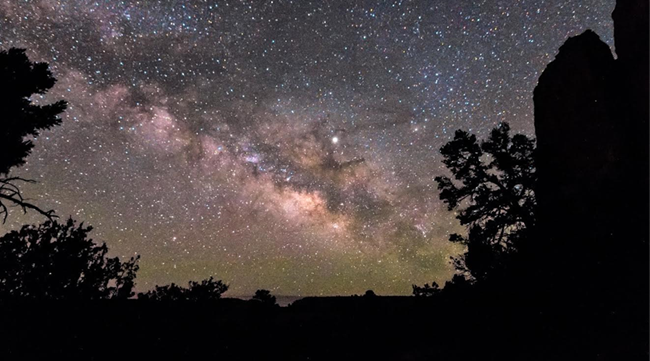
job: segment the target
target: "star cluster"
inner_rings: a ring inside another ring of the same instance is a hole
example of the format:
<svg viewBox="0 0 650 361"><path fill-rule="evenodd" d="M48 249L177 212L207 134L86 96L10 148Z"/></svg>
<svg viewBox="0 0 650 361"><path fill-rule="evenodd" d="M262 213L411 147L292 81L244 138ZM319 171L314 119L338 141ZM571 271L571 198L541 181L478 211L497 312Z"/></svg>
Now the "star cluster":
<svg viewBox="0 0 650 361"><path fill-rule="evenodd" d="M96 240L106 241L112 253L125 257L141 254L138 290L146 290L158 284L202 279L213 275L231 284L230 294L249 294L261 287L286 295L354 294L371 288L380 294L409 294L411 284L447 280L453 272L448 258L460 250L447 241L448 234L463 230L439 200L433 177L445 173L437 150L461 127L483 137L497 122L508 121L516 131L532 134L532 91L542 70L566 38L591 28L612 45L611 1L287 1L174 1L4 0L0 5L0 48L25 47L31 60L48 62L59 83L39 103L63 98L70 103L62 125L41 135L27 164L17 172L40 182L24 189L36 204L93 225ZM4 230L43 219L13 212Z"/></svg>

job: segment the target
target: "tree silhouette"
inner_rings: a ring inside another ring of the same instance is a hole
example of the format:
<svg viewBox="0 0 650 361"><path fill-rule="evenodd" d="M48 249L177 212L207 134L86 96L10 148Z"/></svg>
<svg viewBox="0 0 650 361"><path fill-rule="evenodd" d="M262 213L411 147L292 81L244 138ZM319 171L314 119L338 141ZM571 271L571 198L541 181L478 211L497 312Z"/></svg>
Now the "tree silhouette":
<svg viewBox="0 0 650 361"><path fill-rule="evenodd" d="M0 214L6 222L8 211L8 205L19 206L25 213L29 208L51 218L54 211L45 211L25 200L17 183L33 181L18 177L8 177L11 168L22 166L34 146L33 142L27 137L37 137L40 131L61 124L60 114L65 110L67 105L66 101L60 101L47 105L39 105L33 104L32 95L42 95L52 88L56 80L49 71L47 63L36 63L30 62L23 49L12 48L7 51L0 51L0 108L4 112L0 124Z"/></svg>
<svg viewBox="0 0 650 361"><path fill-rule="evenodd" d="M222 294L228 290L229 286L220 280L215 280L211 277L200 282L190 281L188 289L181 287L173 283L163 286L156 286L154 290L138 294L138 299L156 301L206 301L212 301L220 299Z"/></svg>
<svg viewBox="0 0 650 361"><path fill-rule="evenodd" d="M428 297L433 296L440 293L441 291L438 284L436 282L432 282L430 286L427 282L425 285L421 287L414 284L412 285L413 291L413 295L417 297Z"/></svg>
<svg viewBox="0 0 650 361"><path fill-rule="evenodd" d="M463 275L455 274L450 281L445 281L444 292L456 292L470 289L470 286L473 284Z"/></svg>
<svg viewBox="0 0 650 361"><path fill-rule="evenodd" d="M534 141L526 136L519 134L510 137L508 123L502 123L492 130L486 141L479 142L475 136L461 130L456 131L454 139L442 147L443 162L454 176L454 180L444 176L436 177L441 199L448 204L448 210L458 210L457 216L461 224L468 226L468 235L464 237L458 234L452 234L448 240L467 246L467 253L454 259L456 269L478 280L485 279L492 270L503 266L505 258L514 250L518 239L522 238L524 231L534 226L534 204L535 169L533 157Z"/></svg>
<svg viewBox="0 0 650 361"><path fill-rule="evenodd" d="M276 305L276 297L272 295L271 294L269 290L261 289L257 290L252 298L254 300L259 301L266 305L272 306Z"/></svg>
<svg viewBox="0 0 650 361"><path fill-rule="evenodd" d="M74 299L87 300L117 298L127 298L133 296L134 281L138 267L137 263L139 256L123 263L117 258L106 258L108 250L106 244L98 245L87 237L92 228L78 225L70 218L65 224L54 221L47 221L39 226L25 225L20 230L10 232L0 238L0 299L6 299L70 300Z"/></svg>

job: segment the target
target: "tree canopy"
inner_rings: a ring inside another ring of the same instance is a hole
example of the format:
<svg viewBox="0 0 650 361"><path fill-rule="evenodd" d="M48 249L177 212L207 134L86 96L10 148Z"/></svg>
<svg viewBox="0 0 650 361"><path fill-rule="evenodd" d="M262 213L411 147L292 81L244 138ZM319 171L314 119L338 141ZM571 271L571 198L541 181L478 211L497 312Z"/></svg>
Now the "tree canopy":
<svg viewBox="0 0 650 361"><path fill-rule="evenodd" d="M0 238L0 299L72 300L76 299L85 300L127 298L133 296L134 281L138 267L137 263L139 256L122 263L118 257L110 258L106 257L108 250L106 244L97 244L87 236L93 227L84 227L70 219L66 222L49 221L37 226L27 225L16 231L11 231Z"/></svg>
<svg viewBox="0 0 650 361"><path fill-rule="evenodd" d="M220 299L222 294L228 290L229 286L220 280L215 280L211 277L200 282L190 281L188 289L172 283L164 286L156 286L154 290L147 291L147 292L138 294L138 299L144 300L159 301L212 301Z"/></svg>
<svg viewBox="0 0 650 361"><path fill-rule="evenodd" d="M535 186L534 141L521 133L510 137L510 126L506 123L502 123L492 130L487 140L479 142L475 135L461 130L456 131L454 139L442 147L443 162L452 174L454 179L444 176L436 177L441 199L447 204L449 210L457 210L457 217L468 229L468 235L451 234L450 241L467 245L467 253L454 259L455 268L477 280L485 279L491 271L502 266L507 255L516 249L517 240L521 238L524 231L534 226Z"/></svg>
<svg viewBox="0 0 650 361"><path fill-rule="evenodd" d="M271 306L276 305L276 297L271 294L269 290L261 289L256 291L252 298L254 300L261 302L262 304L269 305Z"/></svg>
<svg viewBox="0 0 650 361"><path fill-rule="evenodd" d="M436 295L441 292L441 290L436 282L432 282L430 286L427 282L424 286L421 286L421 287L414 284L412 285L413 291L413 295L417 297L428 297Z"/></svg>
<svg viewBox="0 0 650 361"><path fill-rule="evenodd" d="M37 137L42 130L48 129L61 123L60 115L66 108L68 104L64 101L58 101L51 104L41 105L34 103L34 95L43 95L54 86L56 79L52 76L47 63L32 63L25 54L25 50L13 48L7 51L0 51L0 108L4 112L0 120L0 215L5 221L8 214L8 206L18 206L24 211L31 209L51 218L54 211L44 211L23 199L18 183L31 181L20 177L9 177L10 170L15 167L19 167L24 164L34 145L30 137Z"/></svg>

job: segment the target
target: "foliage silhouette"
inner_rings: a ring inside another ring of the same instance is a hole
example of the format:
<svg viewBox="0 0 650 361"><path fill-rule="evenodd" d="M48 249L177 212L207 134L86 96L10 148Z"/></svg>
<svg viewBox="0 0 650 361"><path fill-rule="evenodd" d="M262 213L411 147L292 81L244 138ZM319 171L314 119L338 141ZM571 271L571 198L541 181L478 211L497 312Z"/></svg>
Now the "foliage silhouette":
<svg viewBox="0 0 650 361"><path fill-rule="evenodd" d="M417 297L427 297L434 296L440 293L441 291L438 284L436 282L432 282L430 286L427 282L424 286L421 287L414 284L412 285L413 291L413 295Z"/></svg>
<svg viewBox="0 0 650 361"><path fill-rule="evenodd" d="M266 305L273 306L277 304L276 301L276 297L272 295L271 294L269 290L262 289L258 290L257 290L252 298L254 300L261 302Z"/></svg>
<svg viewBox="0 0 650 361"><path fill-rule="evenodd" d="M147 292L138 294L138 299L144 300L169 302L170 301L212 301L220 299L222 294L228 290L229 286L220 280L215 280L211 277L200 282L190 281L188 288L181 287L173 283L163 286L156 286L154 290L147 291Z"/></svg>
<svg viewBox="0 0 650 361"><path fill-rule="evenodd" d="M106 244L98 245L87 237L92 228L78 225L70 218L65 224L54 221L47 221L39 226L24 225L20 230L10 232L0 238L0 298L4 300L21 299L48 300L77 300L124 299L133 296L134 281L138 267L137 263L139 256L123 263L117 258L106 258L108 250Z"/></svg>
<svg viewBox="0 0 650 361"><path fill-rule="evenodd" d="M466 290L470 289L473 284L463 275L459 274L455 274L451 280L445 282L444 291L447 293L462 291L466 291Z"/></svg>
<svg viewBox="0 0 650 361"><path fill-rule="evenodd" d="M491 133L486 141L479 142L475 136L461 130L456 131L454 139L442 147L443 162L454 176L454 180L444 176L436 177L441 199L448 204L448 210L459 210L457 216L461 224L468 226L468 236L464 237L458 234L452 234L448 240L467 246L467 253L454 259L456 269L476 280L483 280L494 270L504 266L506 257L516 249L517 240L523 237L524 231L534 226L535 186L535 170L533 157L534 141L526 136L518 134L511 137L509 133L510 128L507 123L500 123Z"/></svg>
<svg viewBox="0 0 650 361"><path fill-rule="evenodd" d="M48 129L61 123L59 116L66 108L67 104L64 100L46 105L38 105L33 103L32 95L43 95L54 86L56 80L49 71L47 63L36 63L30 62L23 49L12 48L7 51L0 51L0 107L4 113L0 125L0 214L5 222L8 215L8 206L18 206L25 212L29 209L35 210L51 219L54 211L45 211L25 200L20 190L19 183L32 181L19 177L9 177L10 169L23 165L34 146L33 142L27 137L37 137L40 131Z"/></svg>

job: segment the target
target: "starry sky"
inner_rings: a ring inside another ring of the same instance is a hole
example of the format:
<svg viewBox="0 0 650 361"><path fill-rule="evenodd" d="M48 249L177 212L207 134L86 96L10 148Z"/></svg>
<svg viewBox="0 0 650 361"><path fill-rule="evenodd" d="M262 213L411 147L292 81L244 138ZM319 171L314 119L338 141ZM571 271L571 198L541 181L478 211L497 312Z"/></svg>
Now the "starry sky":
<svg viewBox="0 0 650 361"><path fill-rule="evenodd" d="M41 134L27 164L14 173L40 182L23 189L35 204L94 226L93 239L107 242L112 254L127 258L139 253L141 257L136 289L143 292L157 284L182 283L214 276L232 285L228 295L249 295L261 287L281 295L351 295L372 289L378 294L411 294L411 284L448 280L453 272L448 257L462 251L447 241L448 234L463 230L438 198L434 177L445 173L438 150L459 127L484 137L498 122L509 121L514 131L534 135L532 92L539 76L566 39L590 28L613 47L612 20L613 0L441 1L177 1L1 0L0 5L0 48L25 47L31 60L48 62L59 83L45 96L33 100L44 103L64 98L69 104L61 126ZM1 231L44 220L37 215L13 212Z"/></svg>

